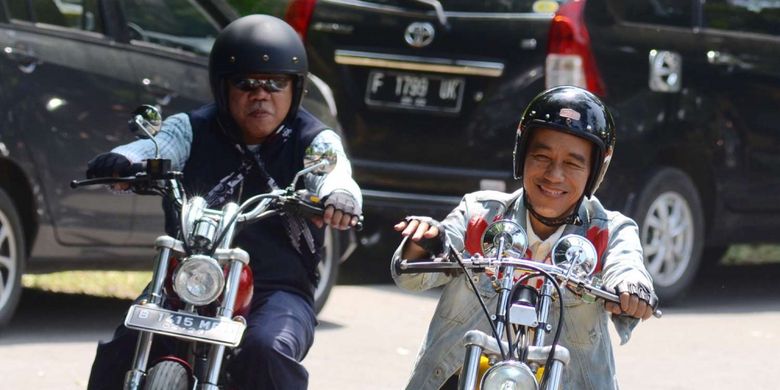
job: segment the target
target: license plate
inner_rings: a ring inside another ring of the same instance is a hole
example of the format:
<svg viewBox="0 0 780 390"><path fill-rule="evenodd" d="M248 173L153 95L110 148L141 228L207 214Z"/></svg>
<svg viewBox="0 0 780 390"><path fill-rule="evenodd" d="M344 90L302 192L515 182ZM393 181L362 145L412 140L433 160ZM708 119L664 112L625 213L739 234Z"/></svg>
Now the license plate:
<svg viewBox="0 0 780 390"><path fill-rule="evenodd" d="M465 79L461 77L447 77L408 73L381 71L370 71L367 81L365 99L366 104L371 106L392 107L398 108L456 113L460 111L465 85Z"/></svg>
<svg viewBox="0 0 780 390"><path fill-rule="evenodd" d="M132 305L125 319L125 326L129 328L193 340L219 344L234 347L239 344L246 326L243 322L220 318L205 317L191 314L171 311L148 305Z"/></svg>

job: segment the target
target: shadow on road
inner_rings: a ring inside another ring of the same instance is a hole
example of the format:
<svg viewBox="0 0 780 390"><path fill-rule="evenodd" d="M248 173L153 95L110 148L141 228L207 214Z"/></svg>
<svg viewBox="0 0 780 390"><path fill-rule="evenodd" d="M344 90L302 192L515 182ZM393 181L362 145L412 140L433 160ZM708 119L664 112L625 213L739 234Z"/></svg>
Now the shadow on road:
<svg viewBox="0 0 780 390"><path fill-rule="evenodd" d="M0 333L0 346L26 343L59 342L65 343L70 342L97 341L96 337L108 337L124 318L124 314L131 303L130 300L97 297L88 295L56 293L33 289L25 288L17 311L9 326Z"/></svg>
<svg viewBox="0 0 780 390"><path fill-rule="evenodd" d="M108 338L121 322L131 301L127 300L81 295L55 293L32 289L24 289L20 305L9 327L0 332L0 346L30 343L53 342L65 343L70 342L97 341L97 338ZM667 313L695 314L775 312L780 310L780 264L747 266L719 266L711 268L699 276L689 294L678 302L671 304L662 302L661 308ZM341 328L341 324L321 320L320 330ZM383 284L380 289L391 287ZM355 285L353 276L350 283Z"/></svg>
<svg viewBox="0 0 780 390"><path fill-rule="evenodd" d="M719 265L711 268L700 274L687 295L678 302L671 304L660 303L666 312L672 313L751 313L767 311L780 311L780 264L765 264L761 265L727 266Z"/></svg>

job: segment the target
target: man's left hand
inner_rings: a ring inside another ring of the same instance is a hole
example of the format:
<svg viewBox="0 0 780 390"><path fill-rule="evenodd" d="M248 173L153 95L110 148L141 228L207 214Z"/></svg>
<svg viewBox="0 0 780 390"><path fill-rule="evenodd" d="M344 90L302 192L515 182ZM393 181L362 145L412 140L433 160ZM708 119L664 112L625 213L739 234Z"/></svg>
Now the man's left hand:
<svg viewBox="0 0 780 390"><path fill-rule="evenodd" d="M658 303L658 298L652 290L640 284L626 281L621 281L615 289L615 291L619 298L620 304L609 302L605 303L605 309L616 315L626 315L644 320L648 319L653 313Z"/></svg>
<svg viewBox="0 0 780 390"><path fill-rule="evenodd" d="M338 230L346 230L357 225L361 211L360 207L350 193L343 191L335 191L327 197L324 204L326 206L322 218L311 218L316 226L320 228L326 224Z"/></svg>
<svg viewBox="0 0 780 390"><path fill-rule="evenodd" d="M630 294L627 292L622 292L619 296L620 300L620 304L610 302L606 302L605 306L608 311L616 315L626 315L644 320L648 319L653 314L653 309L646 300L640 299L638 295L634 294Z"/></svg>

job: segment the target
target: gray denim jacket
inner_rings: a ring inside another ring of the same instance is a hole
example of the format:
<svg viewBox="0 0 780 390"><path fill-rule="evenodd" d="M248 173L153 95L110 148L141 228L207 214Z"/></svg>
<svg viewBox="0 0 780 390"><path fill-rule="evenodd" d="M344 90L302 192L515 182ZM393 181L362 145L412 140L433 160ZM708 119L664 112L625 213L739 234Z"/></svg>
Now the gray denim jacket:
<svg viewBox="0 0 780 390"><path fill-rule="evenodd" d="M446 380L460 370L465 354L462 338L468 330L478 329L490 334L488 323L471 287L463 274L454 277L439 273L397 275L394 265L400 258L405 239L393 255L391 270L396 284L406 290L420 291L444 285L443 291L418 354L416 363L407 386L409 390L439 389ZM605 311L603 302L587 303L572 294L565 294L564 305L565 317L560 344L569 349L572 358L564 371L563 389L605 390L618 388L614 359L607 326L609 313ZM614 287L621 281L639 283L652 289L652 279L643 264L642 252L636 222L619 213L605 210L598 200L594 197L582 202L579 212L583 225L566 225L563 234L578 234L586 237L594 243L600 258L597 270L606 286ZM512 194L490 191L481 191L465 195L458 206L442 222L449 239L456 249L464 251L469 223L481 219L491 221L498 217L511 218L525 228L526 216L521 189ZM476 274L473 278L478 290L491 311L495 306L497 294L485 274ZM640 320L614 316L612 321L623 343L627 342L633 329ZM551 314L551 323L557 324L558 310L557 304Z"/></svg>

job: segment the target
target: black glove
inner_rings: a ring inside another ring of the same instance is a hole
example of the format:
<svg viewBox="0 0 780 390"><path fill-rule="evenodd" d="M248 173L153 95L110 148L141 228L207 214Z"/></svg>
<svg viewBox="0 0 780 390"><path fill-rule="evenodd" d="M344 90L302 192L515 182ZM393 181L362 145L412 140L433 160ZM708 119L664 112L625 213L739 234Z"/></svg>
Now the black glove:
<svg viewBox="0 0 780 390"><path fill-rule="evenodd" d="M626 292L632 295L635 295L642 300L644 300L653 310L657 309L659 301L658 297L652 290L645 286L641 284L630 283L626 281L621 281L615 289L616 295L620 295L622 292Z"/></svg>
<svg viewBox="0 0 780 390"><path fill-rule="evenodd" d="M116 175L120 177L129 176L132 174L131 169L131 163L124 155L111 152L106 152L98 155L88 162L87 167L86 176L88 179L106 177L112 177Z"/></svg>
<svg viewBox="0 0 780 390"><path fill-rule="evenodd" d="M439 232L438 236L433 238L426 238L424 237L415 243L434 256L439 256L444 257L449 253L450 243L442 223L430 217L418 216L408 216L404 219L407 223L412 220L416 220L427 223L430 226L436 227Z"/></svg>

